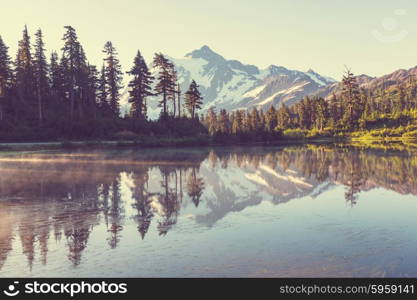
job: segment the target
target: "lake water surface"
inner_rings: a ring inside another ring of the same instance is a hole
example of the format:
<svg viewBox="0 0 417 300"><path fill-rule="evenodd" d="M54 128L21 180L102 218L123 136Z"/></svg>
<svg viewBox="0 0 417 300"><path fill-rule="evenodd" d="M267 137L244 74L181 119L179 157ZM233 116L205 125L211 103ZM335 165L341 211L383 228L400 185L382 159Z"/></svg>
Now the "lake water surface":
<svg viewBox="0 0 417 300"><path fill-rule="evenodd" d="M370 150L324 146L290 147L218 148L52 151L25 153L4 153L0 155L0 277L7 277L215 277L326 277L330 276L417 277L417 160L412 151Z"/></svg>

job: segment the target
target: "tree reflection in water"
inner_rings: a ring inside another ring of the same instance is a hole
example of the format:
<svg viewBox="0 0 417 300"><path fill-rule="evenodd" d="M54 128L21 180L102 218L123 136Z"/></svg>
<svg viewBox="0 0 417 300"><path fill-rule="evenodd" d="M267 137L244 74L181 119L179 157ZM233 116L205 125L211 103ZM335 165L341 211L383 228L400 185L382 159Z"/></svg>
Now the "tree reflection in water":
<svg viewBox="0 0 417 300"><path fill-rule="evenodd" d="M110 249L116 249L121 241L125 222L132 219L136 223L140 239L144 239L153 225L159 235L164 236L179 222L181 211L190 205L202 213L195 216L195 221L210 227L230 212L242 210L246 207L259 204L263 199L260 192L271 196L270 201L277 204L307 195L315 195L330 185L345 185L345 200L353 208L359 200L358 196L361 191L382 187L403 194L417 194L417 160L412 152L365 150L349 147L307 146L280 148L242 148L191 149L132 151L110 151L34 154L3 156L0 160L0 271L13 249L14 240L19 240L29 269L33 267L35 260L47 265L48 249L51 237L61 247L66 247L67 256L72 265L77 266L82 262L82 254L87 247L91 234L97 226L104 224L107 229L106 240ZM129 194L124 188L123 177L130 179Z"/></svg>

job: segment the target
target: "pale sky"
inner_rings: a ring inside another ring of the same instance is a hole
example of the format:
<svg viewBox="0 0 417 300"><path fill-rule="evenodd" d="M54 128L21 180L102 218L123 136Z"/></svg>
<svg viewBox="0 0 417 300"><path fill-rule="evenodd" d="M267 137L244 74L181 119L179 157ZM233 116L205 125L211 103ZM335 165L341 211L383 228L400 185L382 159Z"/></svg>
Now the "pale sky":
<svg viewBox="0 0 417 300"><path fill-rule="evenodd" d="M304 71L310 68L323 75L331 76L339 80L346 64L356 74L364 73L373 76L378 76L392 72L399 68L409 68L417 65L417 0L257 0L85 0L22 0L18 1L0 0L0 34L10 49L10 54L14 59L16 49L24 24L27 24L33 41L35 30L39 27L44 31L47 50L59 50L62 46L63 25L74 26L91 64L101 65L103 44L110 39L118 50L124 71L130 68L136 51L140 49L149 63L155 52L162 52L170 56L179 58L191 51L207 45L227 59L235 59L264 68L271 64L281 65L293 69Z"/></svg>

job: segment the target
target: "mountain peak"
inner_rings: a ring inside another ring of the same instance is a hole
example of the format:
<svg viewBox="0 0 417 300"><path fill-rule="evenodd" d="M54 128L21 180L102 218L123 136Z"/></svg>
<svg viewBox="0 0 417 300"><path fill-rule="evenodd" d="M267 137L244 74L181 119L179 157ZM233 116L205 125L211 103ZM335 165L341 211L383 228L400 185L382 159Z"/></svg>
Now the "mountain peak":
<svg viewBox="0 0 417 300"><path fill-rule="evenodd" d="M199 84L204 101L201 111L206 112L210 107L215 106L219 109L226 109L231 111L237 109L249 109L256 106L265 109L272 105L278 106L284 103L288 105L295 103L307 95L314 94L335 81L323 76L310 69L308 73L287 68L281 65L270 65L266 68L260 70L256 65L245 64L238 60L224 57L207 45L203 45L181 58L168 57L176 65L178 81L182 90L186 90L193 79ZM149 105L148 110L150 118L158 118L160 109L155 105ZM124 102L128 103L128 92L126 88Z"/></svg>
<svg viewBox="0 0 417 300"><path fill-rule="evenodd" d="M200 52L201 51L213 52L209 46L205 45L204 45L200 48Z"/></svg>
<svg viewBox="0 0 417 300"><path fill-rule="evenodd" d="M194 58L201 58L210 61L215 60L224 59L223 57L212 50L209 46L205 45L204 45L199 49L195 50L185 55L185 57Z"/></svg>
<svg viewBox="0 0 417 300"><path fill-rule="evenodd" d="M282 74L287 74L290 70L282 66L272 65L271 64L268 68L269 72L273 75Z"/></svg>

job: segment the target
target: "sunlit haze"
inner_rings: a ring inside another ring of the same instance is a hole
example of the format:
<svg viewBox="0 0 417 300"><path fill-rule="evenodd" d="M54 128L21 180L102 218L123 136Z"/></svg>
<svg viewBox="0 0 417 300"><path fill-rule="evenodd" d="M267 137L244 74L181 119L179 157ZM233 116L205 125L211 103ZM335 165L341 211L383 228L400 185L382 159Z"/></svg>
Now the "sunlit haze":
<svg viewBox="0 0 417 300"><path fill-rule="evenodd" d="M110 39L118 49L124 72L131 66L135 52L140 49L148 61L152 58L153 53L159 51L174 57L182 57L187 53L204 45L208 45L215 51L229 59L236 59L248 64L254 64L262 68L274 64L304 71L311 68L320 73L340 79L345 64L350 66L355 73L379 76L401 68L409 68L416 65L415 55L417 48L415 13L417 8L417 2L412 0L387 1L273 0L251 1L247 0L233 1L216 0L206 1L178 0L174 1L152 0L128 0L112 1L108 0L72 1L3 1L0 16L0 33L14 56L23 26L27 24L31 35L39 26L44 32L47 50L59 50L62 46L63 25L73 25L90 61L95 64L101 64L103 44Z"/></svg>

